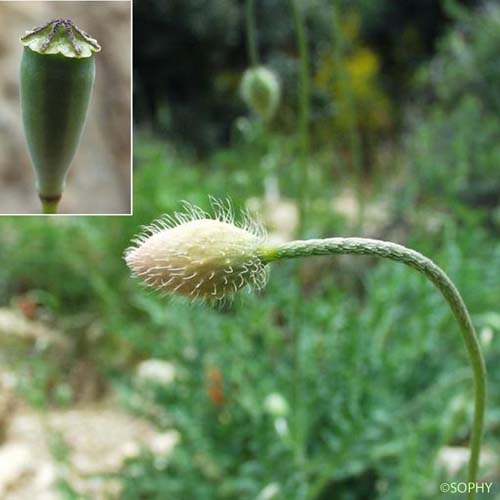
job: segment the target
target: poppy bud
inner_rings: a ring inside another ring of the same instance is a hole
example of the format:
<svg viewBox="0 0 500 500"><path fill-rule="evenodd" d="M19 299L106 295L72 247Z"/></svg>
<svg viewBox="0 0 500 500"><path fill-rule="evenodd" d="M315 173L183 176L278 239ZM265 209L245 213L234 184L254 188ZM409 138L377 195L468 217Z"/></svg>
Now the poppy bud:
<svg viewBox="0 0 500 500"><path fill-rule="evenodd" d="M252 68L245 71L241 84L241 94L243 99L250 109L265 121L269 121L274 115L279 104L281 91L279 82L274 72L263 66Z"/></svg>
<svg viewBox="0 0 500 500"><path fill-rule="evenodd" d="M173 217L165 216L151 224L135 241L135 245L126 250L125 259L134 276L142 278L148 285L163 291L176 293L194 298L222 300L229 297L238 290L248 285L258 288L263 287L267 280L267 271L259 255L259 249L265 239L262 229L248 218L241 227L235 225L232 213L223 209L221 204L214 202L219 213L213 218L199 208L188 205L186 213L176 213Z"/></svg>

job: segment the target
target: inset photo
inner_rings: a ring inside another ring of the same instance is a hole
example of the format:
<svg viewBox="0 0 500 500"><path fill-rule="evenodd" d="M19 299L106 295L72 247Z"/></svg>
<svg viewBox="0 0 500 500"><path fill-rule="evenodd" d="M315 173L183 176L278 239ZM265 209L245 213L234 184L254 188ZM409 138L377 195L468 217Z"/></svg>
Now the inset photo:
<svg viewBox="0 0 500 500"><path fill-rule="evenodd" d="M0 1L0 215L30 215L53 214L80 215L131 215L132 200L131 107L131 1L22 1Z"/></svg>

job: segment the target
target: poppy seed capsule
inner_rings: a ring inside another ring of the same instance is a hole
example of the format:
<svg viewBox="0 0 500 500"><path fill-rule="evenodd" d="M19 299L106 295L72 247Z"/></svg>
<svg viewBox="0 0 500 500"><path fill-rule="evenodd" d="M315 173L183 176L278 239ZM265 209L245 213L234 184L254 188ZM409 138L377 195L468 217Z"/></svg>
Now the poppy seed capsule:
<svg viewBox="0 0 500 500"><path fill-rule="evenodd" d="M248 106L253 111L265 121L270 120L274 115L279 104L281 91L279 82L274 72L263 66L252 68L245 71L241 84L241 94L243 99Z"/></svg>
<svg viewBox="0 0 500 500"><path fill-rule="evenodd" d="M20 93L23 123L28 147L36 175L38 193L46 213L54 213L63 190L66 175L79 143L89 105L95 74L95 53L101 50L96 41L69 20L57 19L26 33L21 39L21 43L25 45L20 68Z"/></svg>
<svg viewBox="0 0 500 500"><path fill-rule="evenodd" d="M240 228L234 224L232 214L222 210L214 219L198 208L186 204L187 212L182 214L177 213L172 217L166 216L150 225L135 241L135 245L126 250L125 259L134 276L141 278L148 285L161 291L177 293L193 298L222 300L228 298L238 290L248 285L257 288L262 288L267 280L267 271L258 254L259 249L266 239L263 230L248 218Z"/></svg>

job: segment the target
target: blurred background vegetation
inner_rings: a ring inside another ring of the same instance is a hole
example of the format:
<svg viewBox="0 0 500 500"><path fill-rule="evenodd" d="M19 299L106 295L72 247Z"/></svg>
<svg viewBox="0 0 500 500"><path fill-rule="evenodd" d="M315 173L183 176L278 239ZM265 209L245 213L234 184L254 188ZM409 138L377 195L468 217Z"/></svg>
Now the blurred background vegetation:
<svg viewBox="0 0 500 500"><path fill-rule="evenodd" d="M490 387L481 479L494 482L492 498L499 496L500 354L500 142L500 5L495 2L378 1L334 2L323 0L294 2L307 27L311 110L306 145L298 131L301 68L290 4L283 0L255 2L259 60L278 75L282 88L281 104L272 122L263 123L247 109L238 92L242 73L248 66L244 3L233 0L143 0L134 7L135 149L134 216L129 218L33 218L0 220L0 330L2 334L2 454L23 428L17 416L39 418L48 451L40 459L52 472L42 485L66 498L181 499L446 499L438 492L440 481L464 481L472 401L472 383L464 347L455 324L439 293L413 271L396 264L362 257L320 258L274 265L269 286L258 294L241 294L229 308L217 308L161 297L132 282L121 255L138 228L163 213L178 210L183 199L209 209L208 195L231 197L235 206L250 209L265 223L273 240L351 235L390 239L422 251L443 267L457 285L469 307L487 359ZM10 479L11 498L19 498L27 480ZM81 442L96 436L101 440L88 450ZM300 183L306 170L309 185Z"/></svg>

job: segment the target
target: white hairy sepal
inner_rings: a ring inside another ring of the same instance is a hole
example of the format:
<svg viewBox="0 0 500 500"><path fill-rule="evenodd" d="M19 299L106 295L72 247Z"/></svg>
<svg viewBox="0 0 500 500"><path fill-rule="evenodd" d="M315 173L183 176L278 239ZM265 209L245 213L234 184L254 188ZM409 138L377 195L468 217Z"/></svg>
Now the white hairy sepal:
<svg viewBox="0 0 500 500"><path fill-rule="evenodd" d="M147 285L164 292L176 293L193 298L223 300L232 296L236 291L247 286L258 289L262 288L267 282L267 269L258 254L265 241L265 233L259 225L247 217L241 225L236 225L231 209L213 200L214 206L218 213L215 218L211 218L207 213L196 207L186 205L186 212L163 217L153 222L134 240L134 244L125 251L125 259L134 276L143 280Z"/></svg>

